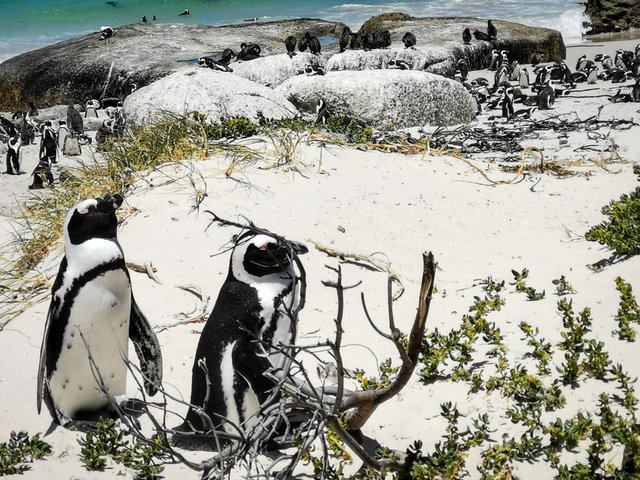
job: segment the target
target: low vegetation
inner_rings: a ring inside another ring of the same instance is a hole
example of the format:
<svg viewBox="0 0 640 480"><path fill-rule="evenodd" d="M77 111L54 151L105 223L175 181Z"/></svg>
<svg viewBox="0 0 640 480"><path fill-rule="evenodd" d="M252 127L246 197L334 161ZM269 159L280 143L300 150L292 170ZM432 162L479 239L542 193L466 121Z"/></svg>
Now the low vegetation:
<svg viewBox="0 0 640 480"><path fill-rule="evenodd" d="M632 192L621 196L619 200L614 200L602 208L602 212L609 219L593 227L586 234L587 240L595 241L607 246L618 255L636 255L640 253L640 186ZM640 165L634 165L633 170L640 182Z"/></svg>
<svg viewBox="0 0 640 480"><path fill-rule="evenodd" d="M52 448L47 442L40 440L39 434L31 437L24 431L17 433L12 431L8 442L0 443L0 476L6 475L21 474L30 469L30 464L36 460L40 460L52 454Z"/></svg>

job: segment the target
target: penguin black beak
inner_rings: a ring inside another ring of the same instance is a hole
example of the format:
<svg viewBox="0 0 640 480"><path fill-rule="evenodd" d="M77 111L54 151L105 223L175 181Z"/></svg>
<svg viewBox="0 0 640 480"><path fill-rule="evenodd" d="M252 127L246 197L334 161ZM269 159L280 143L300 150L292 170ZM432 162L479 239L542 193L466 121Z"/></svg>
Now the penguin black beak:
<svg viewBox="0 0 640 480"><path fill-rule="evenodd" d="M300 243L290 241L289 243L294 253L298 254L299 255L308 253L308 248L304 245Z"/></svg>

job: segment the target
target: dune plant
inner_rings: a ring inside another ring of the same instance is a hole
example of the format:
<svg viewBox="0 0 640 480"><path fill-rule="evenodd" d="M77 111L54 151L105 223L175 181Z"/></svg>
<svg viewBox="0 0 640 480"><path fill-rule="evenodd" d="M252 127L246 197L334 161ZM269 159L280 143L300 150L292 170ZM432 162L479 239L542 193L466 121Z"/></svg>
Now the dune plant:
<svg viewBox="0 0 640 480"><path fill-rule="evenodd" d="M41 459L52 454L52 448L48 443L40 439L39 433L31 437L24 431L18 432L12 431L8 442L0 443L0 475L6 475L21 474L30 469L29 463Z"/></svg>
<svg viewBox="0 0 640 480"><path fill-rule="evenodd" d="M605 221L589 229L586 234L586 240L595 241L607 246L618 255L637 255L640 251L640 186L632 192L621 196L619 200L614 200L602 208L602 213L609 218ZM635 165L632 170L638 177L640 182L640 165Z"/></svg>

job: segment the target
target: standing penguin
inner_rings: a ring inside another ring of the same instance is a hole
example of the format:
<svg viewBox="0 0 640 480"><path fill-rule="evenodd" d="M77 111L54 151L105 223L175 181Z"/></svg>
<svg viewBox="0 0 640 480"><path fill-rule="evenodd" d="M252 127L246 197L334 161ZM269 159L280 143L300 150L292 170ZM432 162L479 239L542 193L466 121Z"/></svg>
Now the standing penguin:
<svg viewBox="0 0 640 480"><path fill-rule="evenodd" d="M347 26L345 26L342 31L339 41L339 53L343 53L346 50L349 43L350 39L352 33L350 28Z"/></svg>
<svg viewBox="0 0 640 480"><path fill-rule="evenodd" d="M405 48L412 48L412 50L415 46L417 41L415 35L411 32L406 32L403 37L402 41L404 44Z"/></svg>
<svg viewBox="0 0 640 480"><path fill-rule="evenodd" d="M288 36L285 40L285 44L288 56L292 59L295 54L296 56L295 50L297 42L296 38L293 36Z"/></svg>
<svg viewBox="0 0 640 480"><path fill-rule="evenodd" d="M497 29L493 23L492 20L488 20L487 33L489 37L493 40L497 39Z"/></svg>
<svg viewBox="0 0 640 480"><path fill-rule="evenodd" d="M463 30L462 35L463 43L466 45L470 44L470 43L472 39L470 28L469 29L468 27Z"/></svg>
<svg viewBox="0 0 640 480"><path fill-rule="evenodd" d="M275 384L263 374L268 370L286 368L287 356L279 351L279 345L291 345L295 339L296 327L289 313L301 308L299 277L293 265L297 255L308 252L304 245L249 231L239 237L232 252L227 277L220 291L212 312L200 336L193 364L190 403L201 408L210 419L213 426L236 434L238 428L248 431L257 424L260 405L272 394ZM179 432L210 432L210 426L195 409L190 407L184 423L175 429ZM181 441L182 437L178 434L173 441Z"/></svg>
<svg viewBox="0 0 640 480"><path fill-rule="evenodd" d="M123 202L123 196L115 195L108 198L86 199L69 210L64 223L65 254L52 289L52 298L47 317L40 355L37 390L37 408L39 414L43 399L55 421L66 427L72 422L96 421L99 413L112 406L112 399L125 395L126 384L128 347L127 339L132 338L140 363L146 392L150 395L156 394L162 379L162 361L159 343L148 322L138 307L133 297L130 280L122 249L117 239L117 218L115 212Z"/></svg>
<svg viewBox="0 0 640 480"><path fill-rule="evenodd" d="M304 36L305 36L306 42L310 52L316 55L320 55L321 51L321 45L317 37L312 35L307 31Z"/></svg>
<svg viewBox="0 0 640 480"><path fill-rule="evenodd" d="M520 86L520 88L529 88L529 70L527 70L527 67L523 67L520 69L520 73L518 76L518 83Z"/></svg>

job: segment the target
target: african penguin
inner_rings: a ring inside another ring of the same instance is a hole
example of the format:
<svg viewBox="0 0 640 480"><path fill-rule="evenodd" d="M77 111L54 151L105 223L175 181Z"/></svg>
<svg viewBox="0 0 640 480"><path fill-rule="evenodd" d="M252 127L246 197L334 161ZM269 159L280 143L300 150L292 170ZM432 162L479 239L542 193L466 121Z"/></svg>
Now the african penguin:
<svg viewBox="0 0 640 480"><path fill-rule="evenodd" d="M261 53L261 48L258 44L254 43L241 43L241 49L237 56L238 60L248 61L259 57Z"/></svg>
<svg viewBox="0 0 640 480"><path fill-rule="evenodd" d="M342 31L339 41L339 53L342 53L346 50L349 43L352 32L348 26L345 26Z"/></svg>
<svg viewBox="0 0 640 480"><path fill-rule="evenodd" d="M414 48L416 44L416 39L415 35L411 32L406 32L403 37L402 39L403 45L404 43L405 48Z"/></svg>
<svg viewBox="0 0 640 480"><path fill-rule="evenodd" d="M162 379L162 360L159 343L151 327L134 300L131 284L122 249L117 239L117 222L116 211L123 203L123 197L117 194L110 197L83 200L68 211L64 224L65 253L52 289L52 298L47 317L40 355L37 389L37 409L39 414L43 399L55 421L64 426L97 420L97 416L112 406L112 400L124 395L126 387L128 348L128 337L132 340L139 359L146 392L150 395L156 394Z"/></svg>
<svg viewBox="0 0 640 480"><path fill-rule="evenodd" d="M109 26L102 26L100 27L101 31L101 36L99 37L99 41L106 40L106 43L108 43L110 38L112 38L116 33L118 31Z"/></svg>
<svg viewBox="0 0 640 480"><path fill-rule="evenodd" d="M317 37L312 35L307 31L304 35L305 39L306 39L306 43L311 53L316 55L320 55L321 51L321 46L319 41Z"/></svg>
<svg viewBox="0 0 640 480"><path fill-rule="evenodd" d="M285 40L285 44L288 56L292 59L295 54L296 56L295 50L297 42L296 38L293 36L288 36Z"/></svg>
<svg viewBox="0 0 640 480"><path fill-rule="evenodd" d="M489 37L493 40L497 39L497 29L493 23L492 20L488 20L487 33Z"/></svg>
<svg viewBox="0 0 640 480"><path fill-rule="evenodd" d="M292 345L296 335L296 326L288 312L298 309L301 301L299 279L294 263L298 254L307 253L304 245L249 231L238 238L232 252L227 277L219 292L217 300L200 336L193 364L190 403L202 409L216 429L237 433L237 428L248 431L257 424L260 406L273 392L275 382L263 375L268 369L286 369L287 355L279 351L278 345ZM176 432L210 432L210 426L194 408L190 407L183 424L176 428ZM177 434L174 440L183 443L186 438Z"/></svg>
<svg viewBox="0 0 640 480"><path fill-rule="evenodd" d="M463 43L467 45L470 44L470 43L472 39L471 33L469 28L468 27L463 30L462 35Z"/></svg>

